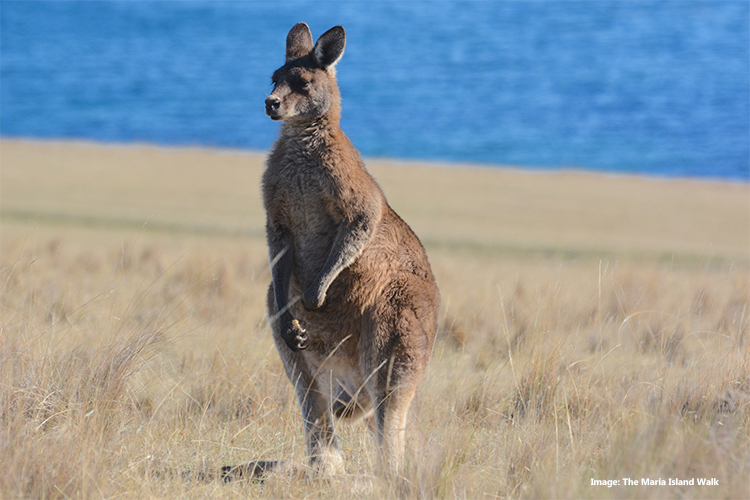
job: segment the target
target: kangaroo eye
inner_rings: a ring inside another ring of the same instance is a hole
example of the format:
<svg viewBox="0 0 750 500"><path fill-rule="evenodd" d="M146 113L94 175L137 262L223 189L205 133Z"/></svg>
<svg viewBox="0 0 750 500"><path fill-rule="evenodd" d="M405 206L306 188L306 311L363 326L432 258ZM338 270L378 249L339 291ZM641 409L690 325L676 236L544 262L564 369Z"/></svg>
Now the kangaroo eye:
<svg viewBox="0 0 750 500"><path fill-rule="evenodd" d="M302 89L307 89L311 86L311 82L309 81L302 81L300 85Z"/></svg>

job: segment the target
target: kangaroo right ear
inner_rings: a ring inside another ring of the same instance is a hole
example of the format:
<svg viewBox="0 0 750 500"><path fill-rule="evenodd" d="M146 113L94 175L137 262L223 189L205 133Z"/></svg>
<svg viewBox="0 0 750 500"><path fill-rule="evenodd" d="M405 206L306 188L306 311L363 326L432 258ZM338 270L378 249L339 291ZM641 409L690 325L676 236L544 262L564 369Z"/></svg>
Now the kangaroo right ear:
<svg viewBox="0 0 750 500"><path fill-rule="evenodd" d="M293 27L288 34L286 41L286 62L305 56L313 49L313 40L311 32L307 24L303 22L300 22Z"/></svg>
<svg viewBox="0 0 750 500"><path fill-rule="evenodd" d="M317 41L313 50L313 56L318 65L323 69L327 69L335 65L339 61L343 54L346 43L346 35L343 26L335 26L323 34Z"/></svg>

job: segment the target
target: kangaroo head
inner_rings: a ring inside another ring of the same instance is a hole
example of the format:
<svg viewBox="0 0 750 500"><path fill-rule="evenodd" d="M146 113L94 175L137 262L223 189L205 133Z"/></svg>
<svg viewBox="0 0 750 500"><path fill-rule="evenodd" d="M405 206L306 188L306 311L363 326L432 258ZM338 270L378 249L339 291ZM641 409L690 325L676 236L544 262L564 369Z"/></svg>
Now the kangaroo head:
<svg viewBox="0 0 750 500"><path fill-rule="evenodd" d="M340 26L335 26L322 35L313 46L312 33L306 23L298 23L289 32L286 42L286 63L273 73L272 80L274 89L265 101L265 110L267 115L274 120L304 121L324 115L333 109L338 112L340 99L335 76L335 65L343 55L346 41L345 29Z"/></svg>

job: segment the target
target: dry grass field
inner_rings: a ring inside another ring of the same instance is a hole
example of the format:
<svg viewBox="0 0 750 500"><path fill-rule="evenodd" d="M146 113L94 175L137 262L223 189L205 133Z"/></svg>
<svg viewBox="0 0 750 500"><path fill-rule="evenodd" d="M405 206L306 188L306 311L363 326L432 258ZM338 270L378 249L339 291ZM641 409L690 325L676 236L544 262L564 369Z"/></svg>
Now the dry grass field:
<svg viewBox="0 0 750 500"><path fill-rule="evenodd" d="M265 290L270 279L263 231L264 217L259 196L263 155L240 152L4 140L0 149L0 498L352 498L412 497L417 498L746 498L750 487L750 190L747 184L650 179L577 173L525 173L511 169L452 168L381 161L367 162L394 207L425 242L442 294L439 339L419 395L407 474L402 484L382 484L368 476L375 461L371 437L362 423L340 426L348 476L323 482L275 475L263 483L222 483L210 477L222 465L276 457L304 463L304 439L298 407L271 339L264 313ZM694 485L642 485L642 479L693 480ZM699 486L701 478L715 479L719 484Z"/></svg>

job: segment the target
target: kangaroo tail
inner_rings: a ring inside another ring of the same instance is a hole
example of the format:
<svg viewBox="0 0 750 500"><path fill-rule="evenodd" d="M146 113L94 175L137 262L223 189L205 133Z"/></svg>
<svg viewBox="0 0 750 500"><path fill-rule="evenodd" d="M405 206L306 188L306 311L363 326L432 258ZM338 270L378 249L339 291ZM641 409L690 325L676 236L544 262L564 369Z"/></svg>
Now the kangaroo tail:
<svg viewBox="0 0 750 500"><path fill-rule="evenodd" d="M285 462L276 460L271 461L261 460L238 465L226 466L221 467L220 472L220 479L225 483L240 480L262 480L263 476Z"/></svg>

